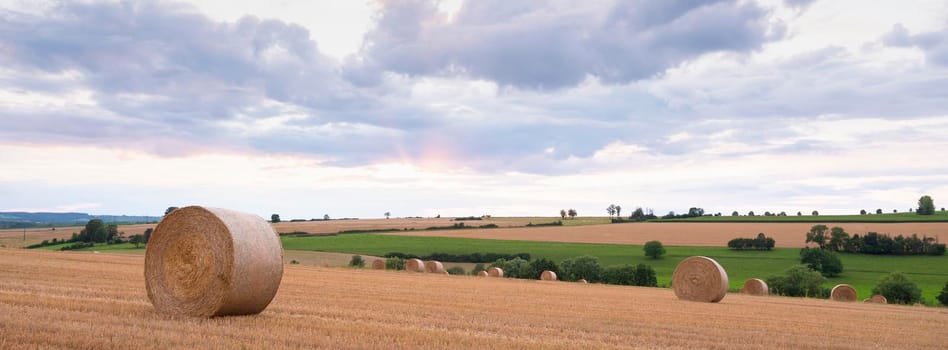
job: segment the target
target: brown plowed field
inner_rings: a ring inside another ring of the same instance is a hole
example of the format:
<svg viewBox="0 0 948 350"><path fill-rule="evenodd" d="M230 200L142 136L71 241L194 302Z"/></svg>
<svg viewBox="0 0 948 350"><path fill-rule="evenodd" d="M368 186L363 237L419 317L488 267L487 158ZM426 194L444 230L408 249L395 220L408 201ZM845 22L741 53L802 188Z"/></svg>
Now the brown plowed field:
<svg viewBox="0 0 948 350"><path fill-rule="evenodd" d="M943 349L947 342L948 309L838 302L778 297L757 297L729 294L719 305L679 301L669 289L595 285L332 268L288 266L274 302L261 315L210 319L172 318L155 314L145 295L141 256L33 251L0 249L0 349L69 348L87 349L294 348L513 348L606 349L617 348L718 349Z"/></svg>
<svg viewBox="0 0 948 350"><path fill-rule="evenodd" d="M805 247L805 235L815 223L628 223L626 224L516 228L419 231L394 232L385 234L413 236L448 237L509 240L590 243L641 244L651 240L660 240L664 245L679 246L725 246L730 239L741 237L754 238L761 232L775 239L777 247ZM941 241L948 240L948 223L826 223L827 226L841 226L849 233L862 235L868 232L888 233L894 236L899 234L908 235L915 234L939 237Z"/></svg>

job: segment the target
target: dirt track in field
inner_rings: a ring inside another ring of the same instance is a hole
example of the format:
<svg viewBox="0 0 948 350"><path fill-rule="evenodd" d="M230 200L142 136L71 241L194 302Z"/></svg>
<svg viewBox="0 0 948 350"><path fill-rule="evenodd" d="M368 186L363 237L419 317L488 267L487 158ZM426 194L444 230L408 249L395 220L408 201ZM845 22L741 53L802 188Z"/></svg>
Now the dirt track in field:
<svg viewBox="0 0 948 350"><path fill-rule="evenodd" d="M670 289L517 280L288 265L280 288L272 304L261 315L207 319L173 318L155 314L144 292L142 256L35 251L0 249L0 349L64 348L125 349L180 348L452 348L585 349L654 348L675 349L896 349L942 349L948 340L944 327L948 322L948 309L838 302L780 297L758 297L730 294L719 304L678 301Z"/></svg>
<svg viewBox="0 0 948 350"><path fill-rule="evenodd" d="M598 225L518 228L450 230L393 232L385 234L412 236L449 237L487 239L587 243L642 244L651 240L660 240L664 245L679 246L725 246L730 239L741 237L754 238L761 232L775 239L777 247L805 247L805 235L815 223L627 223ZM938 237L941 241L948 240L948 223L898 223L894 224L878 223L826 223L828 227L838 226L843 227L848 233L862 235L868 232L888 233L894 236L899 234L908 235L914 234Z"/></svg>

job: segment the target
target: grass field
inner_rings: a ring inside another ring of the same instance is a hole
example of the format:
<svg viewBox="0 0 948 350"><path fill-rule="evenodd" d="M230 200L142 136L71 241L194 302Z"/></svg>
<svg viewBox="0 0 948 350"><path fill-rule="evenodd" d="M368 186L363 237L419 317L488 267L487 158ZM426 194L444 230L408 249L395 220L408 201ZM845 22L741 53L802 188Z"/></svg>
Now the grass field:
<svg viewBox="0 0 948 350"><path fill-rule="evenodd" d="M818 223L832 222L841 223L899 223L922 222L948 222L948 211L936 211L934 215L920 215L913 213L890 213L863 215L827 215L813 216L806 213L802 216L791 215L785 216L747 216L743 212L741 216L732 216L728 215L718 216L705 216L681 219L665 219L655 220L651 222L760 222L764 223L775 222L795 222Z"/></svg>
<svg viewBox="0 0 948 350"><path fill-rule="evenodd" d="M0 252L0 349L70 348L77 349L113 349L218 348L222 349L307 348L385 348L644 349L869 349L943 349L948 340L943 326L948 323L948 309L838 302L802 298L760 297L730 294L719 304L679 301L670 289L500 279L288 265L273 303L260 315L206 319L178 318L156 315L145 294L142 256L7 249Z"/></svg>
<svg viewBox="0 0 948 350"><path fill-rule="evenodd" d="M584 255L597 256L604 266L645 263L653 266L658 274L659 283L667 285L678 262L688 256L701 255L715 258L729 273L731 288L740 288L747 278L763 278L780 273L799 263L799 250L791 248L771 251L733 251L726 248L706 247L666 246L667 253L664 258L656 260L645 258L641 245L631 245L512 241L454 238L401 236L360 234L322 237L283 237L284 249L307 250L373 255L379 256L392 252L398 252L422 255L438 252L459 254L466 253L530 253L533 258L545 257L558 262L564 259ZM948 256L931 257L927 256L877 256L841 254L845 272L841 276L828 280L826 288L841 283L848 283L856 288L860 298L869 298L872 289L880 278L893 271L904 272L922 288L924 298L931 303L948 280Z"/></svg>

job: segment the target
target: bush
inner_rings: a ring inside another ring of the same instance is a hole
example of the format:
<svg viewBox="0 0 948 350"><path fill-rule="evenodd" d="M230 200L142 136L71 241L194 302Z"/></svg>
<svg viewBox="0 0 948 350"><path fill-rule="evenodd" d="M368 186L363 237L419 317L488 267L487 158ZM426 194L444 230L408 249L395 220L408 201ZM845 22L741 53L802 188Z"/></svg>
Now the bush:
<svg viewBox="0 0 948 350"><path fill-rule="evenodd" d="M480 272L482 271L486 271L486 270L483 263L477 263L471 272L471 275L476 275Z"/></svg>
<svg viewBox="0 0 948 350"><path fill-rule="evenodd" d="M812 296L810 297L821 296L823 293L821 286L826 280L821 274L802 265L798 265L789 269L781 276L772 276L766 279L771 294L787 296L801 297Z"/></svg>
<svg viewBox="0 0 948 350"><path fill-rule="evenodd" d="M601 274L601 282L609 284L623 285L644 286L653 287L657 286L657 280L655 272L649 265L640 264L634 267L630 265L626 265L618 267L610 267L603 270Z"/></svg>
<svg viewBox="0 0 948 350"><path fill-rule="evenodd" d="M66 246L62 247L59 249L65 251L70 250L77 250L79 249L90 248L94 246L94 243L90 242L79 242Z"/></svg>
<svg viewBox="0 0 948 350"><path fill-rule="evenodd" d="M751 249L756 250L772 250L775 245L775 239L764 236L764 233L759 233L756 238L737 238L733 239L728 242L728 248L736 250L747 250Z"/></svg>
<svg viewBox="0 0 948 350"><path fill-rule="evenodd" d="M349 263L350 268L351 267L357 267L361 268L365 266L365 262L363 258L359 255L353 255Z"/></svg>
<svg viewBox="0 0 948 350"><path fill-rule="evenodd" d="M893 272L880 280L876 287L872 289L873 294L880 294L884 296L889 303L906 304L913 304L921 301L921 290L914 282L910 280L903 274L899 272Z"/></svg>
<svg viewBox="0 0 948 350"><path fill-rule="evenodd" d="M389 270L403 270L405 267L405 259L404 259L397 257L390 257L385 260L385 268Z"/></svg>
<svg viewBox="0 0 948 350"><path fill-rule="evenodd" d="M622 266L616 266L605 268L601 274L601 281L606 284L625 285L633 285L635 278L635 270L633 266L629 265Z"/></svg>
<svg viewBox="0 0 948 350"><path fill-rule="evenodd" d="M542 273L546 270L559 274L559 268L556 263L551 260L545 258L542 258L531 261L527 266L523 278L532 279L539 279Z"/></svg>
<svg viewBox="0 0 948 350"><path fill-rule="evenodd" d="M946 282L946 283L939 295L935 298L943 305L948 307L948 282Z"/></svg>
<svg viewBox="0 0 948 350"><path fill-rule="evenodd" d="M602 268L598 259L598 258L589 255L566 259L560 263L559 267L562 274L562 279L569 281L576 281L583 278L589 282L597 282L601 280Z"/></svg>
<svg viewBox="0 0 948 350"><path fill-rule="evenodd" d="M653 259L657 259L664 255L666 251L660 241L650 241L645 243L644 247L645 255Z"/></svg>
<svg viewBox="0 0 948 350"><path fill-rule="evenodd" d="M489 267L497 267L501 268L504 272L504 278L525 278L524 274L526 271L527 266L529 262L525 260L518 257L510 260L500 259L489 265Z"/></svg>
<svg viewBox="0 0 948 350"><path fill-rule="evenodd" d="M451 275L464 275L466 274L464 268L459 266L455 266L447 269L445 270Z"/></svg>
<svg viewBox="0 0 948 350"><path fill-rule="evenodd" d="M291 259L290 264L300 264L300 262L296 260L292 260Z"/></svg>
<svg viewBox="0 0 948 350"><path fill-rule="evenodd" d="M652 267L648 265L642 264L638 264L635 269L634 280L633 285L639 286L656 287L657 285L657 280L656 273Z"/></svg>
<svg viewBox="0 0 948 350"><path fill-rule="evenodd" d="M812 270L820 272L823 276L830 277L838 276L843 270L842 262L836 254L817 248L804 248L800 250L801 263L806 265Z"/></svg>

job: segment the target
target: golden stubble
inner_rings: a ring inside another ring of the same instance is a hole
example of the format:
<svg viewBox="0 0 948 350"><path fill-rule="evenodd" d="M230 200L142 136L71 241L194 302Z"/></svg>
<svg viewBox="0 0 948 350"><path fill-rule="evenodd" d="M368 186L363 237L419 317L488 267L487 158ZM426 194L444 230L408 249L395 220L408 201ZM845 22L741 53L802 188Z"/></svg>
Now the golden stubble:
<svg viewBox="0 0 948 350"><path fill-rule="evenodd" d="M272 304L259 315L205 319L163 316L155 313L145 294L142 256L36 251L0 249L0 349L64 348L134 349L201 348L563 348L771 349L775 348L850 349L885 348L939 349L948 342L944 327L948 322L948 309L729 294L719 304L679 301L670 289L470 277L359 269L286 266L285 278Z"/></svg>

